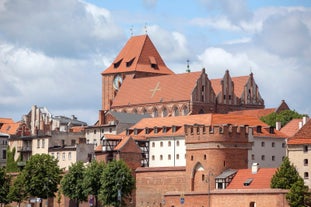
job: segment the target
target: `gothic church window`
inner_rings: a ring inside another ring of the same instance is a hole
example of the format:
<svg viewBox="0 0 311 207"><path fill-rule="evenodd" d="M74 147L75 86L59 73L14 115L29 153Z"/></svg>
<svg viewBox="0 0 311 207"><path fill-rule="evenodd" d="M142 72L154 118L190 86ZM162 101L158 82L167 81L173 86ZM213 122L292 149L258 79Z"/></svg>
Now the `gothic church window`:
<svg viewBox="0 0 311 207"><path fill-rule="evenodd" d="M158 117L158 111L155 107L153 110L153 117Z"/></svg>
<svg viewBox="0 0 311 207"><path fill-rule="evenodd" d="M168 109L164 108L162 110L162 117L166 117L168 114L167 110Z"/></svg>
<svg viewBox="0 0 311 207"><path fill-rule="evenodd" d="M173 109L173 115L175 116L179 116L179 112L177 107L175 106Z"/></svg>

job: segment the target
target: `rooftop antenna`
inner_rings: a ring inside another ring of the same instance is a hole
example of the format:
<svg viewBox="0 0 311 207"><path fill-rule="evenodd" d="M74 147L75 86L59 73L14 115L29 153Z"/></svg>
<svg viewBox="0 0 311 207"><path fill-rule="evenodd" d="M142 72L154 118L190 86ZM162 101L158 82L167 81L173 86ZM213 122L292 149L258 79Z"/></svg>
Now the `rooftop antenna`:
<svg viewBox="0 0 311 207"><path fill-rule="evenodd" d="M133 35L133 25L131 25L130 29L130 33L132 37Z"/></svg>
<svg viewBox="0 0 311 207"><path fill-rule="evenodd" d="M190 62L188 58L187 60L187 68L186 72L190 73L188 72L190 72L190 68L189 63Z"/></svg>
<svg viewBox="0 0 311 207"><path fill-rule="evenodd" d="M147 34L147 24L146 22L144 27L145 31L145 34Z"/></svg>

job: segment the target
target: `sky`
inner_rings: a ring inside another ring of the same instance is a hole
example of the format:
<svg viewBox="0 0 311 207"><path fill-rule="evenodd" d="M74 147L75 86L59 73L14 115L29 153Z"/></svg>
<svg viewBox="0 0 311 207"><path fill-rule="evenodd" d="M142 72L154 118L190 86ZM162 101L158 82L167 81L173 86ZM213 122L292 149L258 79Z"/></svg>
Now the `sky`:
<svg viewBox="0 0 311 207"><path fill-rule="evenodd" d="M11 118L15 121L19 121L23 115L28 113L33 105L46 108L55 116L61 115L69 117L73 115L92 126L98 119L98 113L101 108L101 74L111 63L131 36L136 35L148 34L167 66L176 73L186 73L188 59L190 71L199 71L205 68L209 78L222 78L228 69L232 77L253 74L267 108L277 108L284 99L291 109L303 114L311 115L311 63L311 0L217 0L168 0L64 0L60 1L50 0L0 0L0 117Z"/></svg>

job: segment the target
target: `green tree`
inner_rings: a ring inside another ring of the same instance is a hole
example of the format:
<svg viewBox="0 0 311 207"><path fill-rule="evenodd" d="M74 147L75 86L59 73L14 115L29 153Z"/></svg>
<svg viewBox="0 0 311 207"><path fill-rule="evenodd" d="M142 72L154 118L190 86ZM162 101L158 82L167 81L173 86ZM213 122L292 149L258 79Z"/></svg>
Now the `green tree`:
<svg viewBox="0 0 311 207"><path fill-rule="evenodd" d="M98 162L95 160L92 161L92 162L88 164L85 170L83 182L83 186L84 192L86 195L90 195L94 196L95 200L95 206L97 207L98 205L98 200L99 190L101 186L101 184L99 181L105 167L105 163L103 162Z"/></svg>
<svg viewBox="0 0 311 207"><path fill-rule="evenodd" d="M69 167L69 170L67 174L65 174L61 182L61 186L63 194L76 202L76 206L78 207L80 202L85 201L87 201L87 194L84 192L83 187L83 183L85 167L81 161L78 162L73 164Z"/></svg>
<svg viewBox="0 0 311 207"><path fill-rule="evenodd" d="M16 148L14 147L11 152L9 145L7 148L6 155L7 156L6 163L6 171L9 172L18 172L19 170L18 164L16 163L19 162L14 160L14 159L16 151Z"/></svg>
<svg viewBox="0 0 311 207"><path fill-rule="evenodd" d="M10 202L9 199L8 195L10 187L10 176L8 176L4 168L0 168L0 203L2 207L2 204L8 204Z"/></svg>
<svg viewBox="0 0 311 207"><path fill-rule="evenodd" d="M15 179L13 184L10 189L9 195L10 201L13 201L18 203L18 206L20 206L20 203L28 197L28 194L25 187L25 179L24 174L20 173L21 174L17 175L16 179Z"/></svg>
<svg viewBox="0 0 311 207"><path fill-rule="evenodd" d="M289 193L286 195L286 199L287 199L290 206L293 207L301 207L310 206L310 195L308 191L308 187L304 185L304 182L302 178L300 177L292 186L290 189Z"/></svg>
<svg viewBox="0 0 311 207"><path fill-rule="evenodd" d="M276 126L276 122L281 122L281 125L284 126L290 121L293 119L297 118L301 118L307 115L304 115L300 114L295 111L291 110L285 110L278 113L274 112L268 115L264 116L260 118L261 120L262 121L269 125L274 127Z"/></svg>
<svg viewBox="0 0 311 207"><path fill-rule="evenodd" d="M38 197L46 199L49 197L54 197L55 193L58 189L59 184L61 179L61 171L58 165L58 160L47 154L38 154L31 156L29 160L27 161L22 173L25 179L25 187L26 191L30 194L30 196ZM42 203L39 204L42 205Z"/></svg>
<svg viewBox="0 0 311 207"><path fill-rule="evenodd" d="M115 160L108 163L103 172L100 179L101 185L99 197L103 204L117 206L123 204L123 199L131 195L131 193L135 186L135 181L131 171L125 163L121 160L117 161Z"/></svg>
<svg viewBox="0 0 311 207"><path fill-rule="evenodd" d="M296 169L293 164L291 164L288 158L289 157L285 157L281 165L273 176L271 180L271 188L277 188L286 189L290 189L294 183L296 183L300 177Z"/></svg>

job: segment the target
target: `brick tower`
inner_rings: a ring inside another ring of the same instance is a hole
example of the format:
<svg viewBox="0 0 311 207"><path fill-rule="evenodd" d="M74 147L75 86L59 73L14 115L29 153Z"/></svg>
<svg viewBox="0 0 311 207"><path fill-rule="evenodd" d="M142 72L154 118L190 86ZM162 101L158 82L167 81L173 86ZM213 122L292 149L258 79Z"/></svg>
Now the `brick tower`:
<svg viewBox="0 0 311 207"><path fill-rule="evenodd" d="M185 136L186 148L186 179L187 191L205 191L215 189L215 177L227 169L240 169L247 168L247 151L251 148L251 144L248 141L248 133L247 131L248 127L240 126L239 127L228 124L229 125L207 126L194 124L196 125L189 125L185 126L185 130L186 138Z"/></svg>
<svg viewBox="0 0 311 207"><path fill-rule="evenodd" d="M102 77L102 110L100 111L99 120L101 125L104 121L104 113L109 110L114 98L122 84L122 81L126 78L137 78L154 76L161 75L165 75L174 74L166 65L153 44L148 35L132 36L110 66L101 73Z"/></svg>

